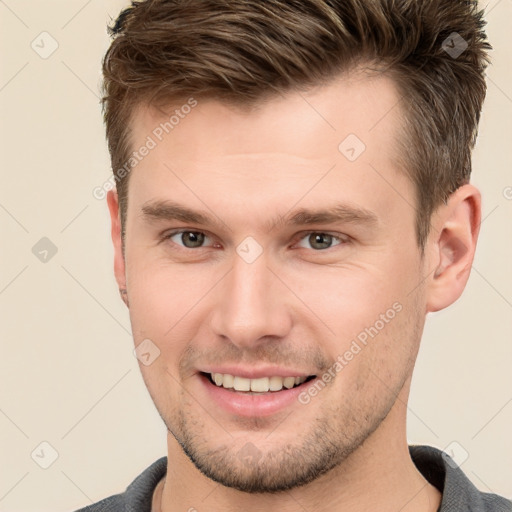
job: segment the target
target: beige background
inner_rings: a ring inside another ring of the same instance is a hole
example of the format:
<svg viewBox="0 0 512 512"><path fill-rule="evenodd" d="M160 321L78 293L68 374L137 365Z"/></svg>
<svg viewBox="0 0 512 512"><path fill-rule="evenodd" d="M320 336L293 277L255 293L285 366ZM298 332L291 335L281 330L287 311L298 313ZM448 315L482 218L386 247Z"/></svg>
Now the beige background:
<svg viewBox="0 0 512 512"><path fill-rule="evenodd" d="M95 199L91 191L111 176L98 100L101 58L109 43L104 26L127 2L123 0L56 1L0 0L0 42L3 50L0 74L1 163L0 214L2 243L0 273L1 348L0 367L0 511L70 511L125 489L135 476L166 452L164 427L146 391L134 356L128 313L119 297L112 270L113 256L106 203ZM488 3L488 32L495 49L488 75L489 89L474 160L474 182L483 192L484 219L472 275L463 297L448 310L429 316L416 371L410 403L408 441L452 448L466 474L481 489L512 497L512 264L512 69L511 44L512 0L493 0ZM32 248L43 237L49 238L59 251L44 264L33 254ZM38 464L49 463L52 449L39 443L46 441L59 456L46 470ZM59 46L52 55L46 56L56 42Z"/></svg>

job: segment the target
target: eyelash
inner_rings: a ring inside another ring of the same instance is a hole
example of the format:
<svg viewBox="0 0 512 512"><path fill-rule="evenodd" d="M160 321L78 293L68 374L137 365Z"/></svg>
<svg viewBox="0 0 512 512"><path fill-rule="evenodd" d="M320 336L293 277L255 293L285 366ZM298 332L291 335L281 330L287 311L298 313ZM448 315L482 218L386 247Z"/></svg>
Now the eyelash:
<svg viewBox="0 0 512 512"><path fill-rule="evenodd" d="M321 253L322 252L326 252L335 247L345 245L350 242L350 237L347 235L341 235L322 231L314 230L300 233L300 238L296 238L294 245L312 234L316 234L327 235L340 242L339 243L325 249L318 250L312 249L315 252ZM209 238L213 239L214 238L207 233L202 231L187 229L183 229L170 232L162 236L161 241L164 242L170 240L170 238L178 234L187 233L198 233L206 235ZM181 250L189 251L203 249L208 247L188 248L175 243L175 245Z"/></svg>

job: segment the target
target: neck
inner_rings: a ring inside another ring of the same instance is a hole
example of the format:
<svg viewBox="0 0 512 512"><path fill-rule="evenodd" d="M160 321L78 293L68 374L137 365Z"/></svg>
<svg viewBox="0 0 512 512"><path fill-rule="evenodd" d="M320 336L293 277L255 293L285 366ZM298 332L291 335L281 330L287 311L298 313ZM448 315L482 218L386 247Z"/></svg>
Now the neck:
<svg viewBox="0 0 512 512"><path fill-rule="evenodd" d="M286 512L301 510L314 510L318 512L360 512L377 509L381 512L437 512L442 497L439 491L429 484L416 468L410 457L405 433L408 386L405 386L387 417L375 432L340 465L309 484L282 493L270 494L250 494L226 487L212 481L200 473L184 453L172 434L168 433L168 469L161 491L161 501L156 491L154 502L159 501L162 505L154 507L154 511L171 512L206 509L212 512L243 510L249 512L260 512L271 508Z"/></svg>

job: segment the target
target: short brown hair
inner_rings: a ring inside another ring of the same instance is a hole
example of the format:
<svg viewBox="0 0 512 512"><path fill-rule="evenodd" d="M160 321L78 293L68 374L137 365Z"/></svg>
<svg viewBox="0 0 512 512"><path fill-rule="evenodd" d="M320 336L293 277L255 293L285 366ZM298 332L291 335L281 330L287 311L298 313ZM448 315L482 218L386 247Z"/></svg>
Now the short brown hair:
<svg viewBox="0 0 512 512"><path fill-rule="evenodd" d="M103 60L103 104L107 139L119 198L122 227L126 224L128 173L116 173L130 158L129 126L132 113L141 104L167 104L189 97L216 99L244 109L274 95L321 85L360 64L376 65L393 78L400 94L404 120L399 143L403 167L416 188L416 229L418 245L423 249L428 234L432 212L463 184L468 182L471 171L471 152L475 143L479 118L486 91L485 74L490 46L484 31L483 13L474 0L136 0L122 12L109 30L114 39Z"/></svg>

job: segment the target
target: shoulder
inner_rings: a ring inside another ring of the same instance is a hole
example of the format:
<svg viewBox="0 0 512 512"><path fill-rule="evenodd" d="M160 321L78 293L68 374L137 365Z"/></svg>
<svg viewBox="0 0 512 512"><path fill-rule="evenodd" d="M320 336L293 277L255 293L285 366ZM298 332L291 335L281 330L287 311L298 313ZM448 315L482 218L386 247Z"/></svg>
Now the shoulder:
<svg viewBox="0 0 512 512"><path fill-rule="evenodd" d="M74 512L115 512L124 510L124 493L111 496L93 504L80 509Z"/></svg>
<svg viewBox="0 0 512 512"><path fill-rule="evenodd" d="M148 467L126 488L125 492L110 496L100 501L75 511L76 512L150 512L153 492L159 481L165 476L167 469L167 457L162 457L153 463Z"/></svg>
<svg viewBox="0 0 512 512"><path fill-rule="evenodd" d="M479 491L463 472L455 461L446 453L436 448L428 446L410 446L409 450L413 461L426 480L439 489L443 497L439 512L453 512L457 511L472 512L512 512L512 501L493 493L486 493Z"/></svg>

